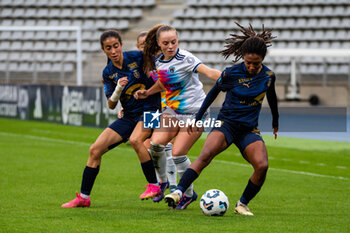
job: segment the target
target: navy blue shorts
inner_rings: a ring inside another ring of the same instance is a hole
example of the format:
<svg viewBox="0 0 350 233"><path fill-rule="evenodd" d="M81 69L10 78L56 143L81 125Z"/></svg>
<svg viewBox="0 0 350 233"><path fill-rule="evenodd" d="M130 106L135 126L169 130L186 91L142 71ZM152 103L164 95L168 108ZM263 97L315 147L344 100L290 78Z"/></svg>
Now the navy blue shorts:
<svg viewBox="0 0 350 233"><path fill-rule="evenodd" d="M139 116L125 116L119 119L118 119L108 126L111 129L120 135L123 139L121 143L126 142L132 133L137 124L142 118Z"/></svg>
<svg viewBox="0 0 350 233"><path fill-rule="evenodd" d="M244 150L249 144L250 144L256 141L263 141L262 137L261 137L259 129L255 128L253 129L249 129L243 126L225 121L224 122L221 127L216 127L211 130L216 130L221 131L225 136L228 147L229 146L233 143L237 146L241 153L242 155Z"/></svg>

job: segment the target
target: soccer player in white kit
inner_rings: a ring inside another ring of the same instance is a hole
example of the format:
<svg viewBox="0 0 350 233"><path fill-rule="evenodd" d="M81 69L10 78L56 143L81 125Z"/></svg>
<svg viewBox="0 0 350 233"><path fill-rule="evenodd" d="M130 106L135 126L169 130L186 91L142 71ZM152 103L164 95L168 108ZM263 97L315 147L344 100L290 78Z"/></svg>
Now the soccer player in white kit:
<svg viewBox="0 0 350 233"><path fill-rule="evenodd" d="M162 124L160 129L155 129L151 139L151 149L152 157L159 175L160 182L166 182L166 158L164 148L167 143L176 136L172 150L173 158L180 178L187 168L191 163L187 155L188 151L201 135L203 131L203 128L188 135L186 125L179 126L179 121L186 121L189 117L194 119L194 115L201 105L206 96L203 90L203 86L198 77L198 72L215 81L220 77L221 72L210 68L202 63L198 58L188 51L178 48L178 36L175 28L169 25L160 24L153 27L148 33L145 42L144 53L145 73L149 73L156 82L149 90L140 90L135 93L135 98L146 98L150 95L165 90L167 108L162 112L161 121L167 124ZM189 204L197 199L197 195L193 190L192 184L186 191L175 209L185 209ZM151 54L157 54L158 50L162 53L154 62L154 58Z"/></svg>

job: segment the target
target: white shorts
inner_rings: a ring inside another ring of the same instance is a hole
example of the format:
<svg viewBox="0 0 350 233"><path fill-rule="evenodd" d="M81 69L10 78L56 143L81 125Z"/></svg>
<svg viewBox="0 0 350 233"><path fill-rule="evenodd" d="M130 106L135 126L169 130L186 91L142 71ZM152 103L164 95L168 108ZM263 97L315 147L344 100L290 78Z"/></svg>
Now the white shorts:
<svg viewBox="0 0 350 233"><path fill-rule="evenodd" d="M175 117L179 120L186 122L188 119L191 120L195 119L196 115L196 113L180 114L176 113L173 109L167 106L166 106L162 109L162 113L166 113L171 115ZM209 108L204 114L204 120L208 119L210 114L208 113L210 113Z"/></svg>

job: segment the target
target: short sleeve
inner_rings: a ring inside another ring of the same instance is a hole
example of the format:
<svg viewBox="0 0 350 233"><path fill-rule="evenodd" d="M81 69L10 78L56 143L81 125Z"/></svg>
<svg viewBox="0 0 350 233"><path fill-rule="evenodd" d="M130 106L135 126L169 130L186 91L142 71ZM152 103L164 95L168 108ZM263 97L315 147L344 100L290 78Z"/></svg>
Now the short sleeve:
<svg viewBox="0 0 350 233"><path fill-rule="evenodd" d="M107 97L107 99L112 95L115 88L115 84L113 83L112 79L109 78L109 74L106 69L103 72L102 76L103 78L103 85L106 97Z"/></svg>
<svg viewBox="0 0 350 233"><path fill-rule="evenodd" d="M200 64L202 64L202 61L191 53L189 52L187 52L185 57L183 59L184 70L186 70L188 72L196 72L197 69Z"/></svg>

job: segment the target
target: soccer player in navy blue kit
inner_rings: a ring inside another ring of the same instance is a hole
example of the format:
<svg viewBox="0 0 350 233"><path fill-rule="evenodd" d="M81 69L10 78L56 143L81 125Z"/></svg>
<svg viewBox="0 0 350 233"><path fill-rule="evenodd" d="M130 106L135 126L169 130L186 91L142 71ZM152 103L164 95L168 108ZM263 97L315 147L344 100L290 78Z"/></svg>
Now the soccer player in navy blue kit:
<svg viewBox="0 0 350 233"><path fill-rule="evenodd" d="M224 70L215 85L209 92L196 116L196 121L201 120L204 113L221 91L226 92L226 97L218 116L218 120L223 122L221 127L216 127L212 129L207 138L200 154L196 160L191 164L182 177L175 192L165 196L165 200L171 208L177 204L182 194L193 181L198 177L201 172L211 161L215 156L226 149L233 143L237 146L245 159L253 166L254 170L242 195L235 208L235 213L245 215L253 215L247 206L250 201L260 190L264 182L268 168L268 159L266 147L258 129L258 120L264 96L266 95L273 117L272 124L273 132L276 140L278 129L278 115L277 99L275 88L275 75L269 68L262 64L269 46L273 38L270 31L266 31L263 26L263 31L259 34L255 32L251 25L247 29L236 23L239 27L243 35L239 35L235 34L226 41L226 49L221 52L226 59L232 54L235 56L234 63L243 58L244 62L229 67ZM191 127L189 131L197 130L197 127Z"/></svg>
<svg viewBox="0 0 350 233"><path fill-rule="evenodd" d="M90 148L88 161L83 173L81 188L81 194L77 193L77 197L71 201L62 205L62 207L89 207L91 202L89 197L96 177L99 171L103 154L122 143L127 141L137 124L142 124L142 118L143 111L155 111L160 110L160 95L153 95L146 99L142 100L136 100L133 95L137 90L150 88L155 82L146 76L143 71L143 52L139 51L132 51L122 52L122 39L117 31L111 30L103 33L100 38L101 47L108 58L107 66L103 69L103 83L106 96L108 100L108 105L110 109L114 109L119 100L124 110L124 116L114 122L105 129ZM147 153L146 156L139 156L141 166L148 183L146 191L140 197L141 199L152 198L159 195L161 193L155 172L154 166L150 157ZM149 134L149 132L133 132L141 134L140 136Z"/></svg>

